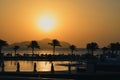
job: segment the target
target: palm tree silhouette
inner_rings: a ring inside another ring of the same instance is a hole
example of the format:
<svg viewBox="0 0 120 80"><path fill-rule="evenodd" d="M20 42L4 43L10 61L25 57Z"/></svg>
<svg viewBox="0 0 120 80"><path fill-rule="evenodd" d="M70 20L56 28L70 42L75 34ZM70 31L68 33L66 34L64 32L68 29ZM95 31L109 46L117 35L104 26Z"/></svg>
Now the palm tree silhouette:
<svg viewBox="0 0 120 80"><path fill-rule="evenodd" d="M15 56L17 51L20 47L18 46L14 46L13 49L15 52Z"/></svg>
<svg viewBox="0 0 120 80"><path fill-rule="evenodd" d="M118 42L115 43L111 43L109 47L110 47L110 49L114 55L115 52L117 55L120 50L120 43Z"/></svg>
<svg viewBox="0 0 120 80"><path fill-rule="evenodd" d="M2 50L3 45L4 46L7 46L9 44L5 41L0 39L0 54Z"/></svg>
<svg viewBox="0 0 120 80"><path fill-rule="evenodd" d="M73 53L76 48L76 46L74 45L70 45L69 49L70 48L72 55Z"/></svg>
<svg viewBox="0 0 120 80"><path fill-rule="evenodd" d="M116 43L117 49L117 53L120 54L120 43L118 42Z"/></svg>
<svg viewBox="0 0 120 80"><path fill-rule="evenodd" d="M90 50L92 55L93 55L95 50L98 49L98 44L95 42L90 42L92 43L88 43L86 47L87 47L88 53Z"/></svg>
<svg viewBox="0 0 120 80"><path fill-rule="evenodd" d="M71 51L71 55L72 53L73 55L73 53L76 48L76 46L74 45L70 45L69 47ZM71 64L73 59L72 55L70 57L71 62ZM69 65L69 67L70 67L70 66Z"/></svg>
<svg viewBox="0 0 120 80"><path fill-rule="evenodd" d="M53 43L47 43L52 46L53 46L53 54L55 54L56 45L57 46L61 46L59 41L57 39L53 39L52 42Z"/></svg>
<svg viewBox="0 0 120 80"><path fill-rule="evenodd" d="M27 47L32 49L32 53L34 56L34 49L36 48L40 49L40 47L37 42L38 41L31 41L30 45L27 45L29 46Z"/></svg>
<svg viewBox="0 0 120 80"><path fill-rule="evenodd" d="M110 43L109 47L112 53L113 55L116 50L116 44L114 43Z"/></svg>
<svg viewBox="0 0 120 80"><path fill-rule="evenodd" d="M102 49L103 53L104 55L108 49L107 47L103 47Z"/></svg>
<svg viewBox="0 0 120 80"><path fill-rule="evenodd" d="M0 39L0 57L2 57L3 56L2 51L3 46L7 46L9 44L5 41Z"/></svg>

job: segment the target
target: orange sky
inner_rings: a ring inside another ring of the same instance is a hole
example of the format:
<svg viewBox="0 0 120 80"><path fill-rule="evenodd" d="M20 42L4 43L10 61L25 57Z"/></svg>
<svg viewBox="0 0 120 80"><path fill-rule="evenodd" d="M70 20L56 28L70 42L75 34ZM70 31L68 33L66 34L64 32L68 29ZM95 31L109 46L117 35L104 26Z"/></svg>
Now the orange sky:
<svg viewBox="0 0 120 80"><path fill-rule="evenodd" d="M120 0L0 0L0 39L3 39L9 42L9 43L25 41L32 40L40 40L46 38L54 39L55 38L59 40L66 41L79 47L85 47L88 42L96 41L101 46L107 45L111 42L119 42L120 40ZM45 14L53 16L54 19L55 17L56 23L55 27L54 29L47 32L44 32L38 25L38 19L40 16L44 16Z"/></svg>

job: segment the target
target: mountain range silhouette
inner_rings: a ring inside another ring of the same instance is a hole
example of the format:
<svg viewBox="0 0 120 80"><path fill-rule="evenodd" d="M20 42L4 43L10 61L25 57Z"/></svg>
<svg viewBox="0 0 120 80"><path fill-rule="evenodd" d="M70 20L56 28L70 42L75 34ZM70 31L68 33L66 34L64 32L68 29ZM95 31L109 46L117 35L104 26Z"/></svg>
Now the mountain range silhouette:
<svg viewBox="0 0 120 80"><path fill-rule="evenodd" d="M20 47L19 51L20 50L29 50L31 48L28 48L28 44L29 45L31 41L24 41L22 42L17 42L9 45L9 46L2 48L5 50L12 50L15 45L16 47L16 45ZM47 44L53 41L52 40L52 39L45 38L47 39L37 40L36 40L40 46L41 49L53 49L53 47ZM60 43L62 47L57 47L59 50L59 48L64 49L68 49L70 45L69 43L64 41L60 41Z"/></svg>

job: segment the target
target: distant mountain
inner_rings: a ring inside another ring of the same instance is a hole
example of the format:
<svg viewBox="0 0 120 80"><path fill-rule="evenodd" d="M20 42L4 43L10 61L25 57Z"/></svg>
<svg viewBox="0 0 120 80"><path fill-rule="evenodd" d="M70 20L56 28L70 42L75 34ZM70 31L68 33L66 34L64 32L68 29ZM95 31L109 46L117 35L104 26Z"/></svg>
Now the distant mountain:
<svg viewBox="0 0 120 80"><path fill-rule="evenodd" d="M13 47L17 45L18 46L20 46L20 50L27 50L31 49L27 47L30 43L32 41L23 41L25 42L14 43L3 49L8 49L9 50L13 49ZM49 43L53 41L50 39L42 39L44 40L37 41L40 46L41 49L52 49L52 46L47 43ZM60 48L64 49L69 48L70 44L69 43L64 41L60 41L60 43L62 47L56 47L59 49Z"/></svg>

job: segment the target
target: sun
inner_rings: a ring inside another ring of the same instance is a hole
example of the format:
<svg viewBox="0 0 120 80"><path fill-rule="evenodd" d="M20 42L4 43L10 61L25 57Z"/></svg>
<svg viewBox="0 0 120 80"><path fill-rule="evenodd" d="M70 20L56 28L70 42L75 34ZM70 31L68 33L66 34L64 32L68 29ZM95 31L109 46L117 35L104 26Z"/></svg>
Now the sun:
<svg viewBox="0 0 120 80"><path fill-rule="evenodd" d="M38 21L38 24L41 30L45 32L47 32L53 30L55 27L56 22L54 17L46 15L45 15L41 17L40 17Z"/></svg>

